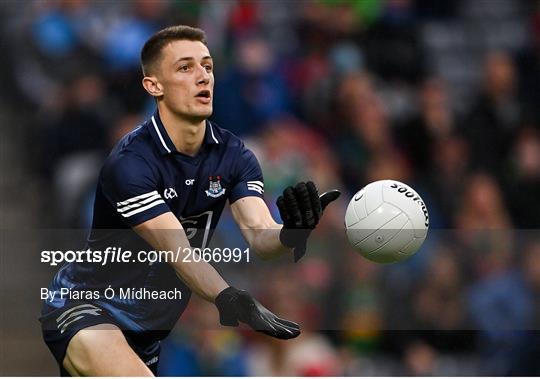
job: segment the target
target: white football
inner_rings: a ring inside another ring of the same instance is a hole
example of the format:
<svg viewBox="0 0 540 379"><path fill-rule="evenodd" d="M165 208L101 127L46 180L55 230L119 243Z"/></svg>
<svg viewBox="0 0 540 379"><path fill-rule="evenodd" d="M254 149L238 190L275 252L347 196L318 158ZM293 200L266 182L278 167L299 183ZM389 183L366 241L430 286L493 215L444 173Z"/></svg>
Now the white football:
<svg viewBox="0 0 540 379"><path fill-rule="evenodd" d="M368 260L379 263L392 263L401 261L411 256L417 252L425 240L429 226L429 217L426 205L418 193L406 184L393 180L381 180L369 184L356 193L351 200L347 208L345 218L345 226L348 239L353 248Z"/></svg>

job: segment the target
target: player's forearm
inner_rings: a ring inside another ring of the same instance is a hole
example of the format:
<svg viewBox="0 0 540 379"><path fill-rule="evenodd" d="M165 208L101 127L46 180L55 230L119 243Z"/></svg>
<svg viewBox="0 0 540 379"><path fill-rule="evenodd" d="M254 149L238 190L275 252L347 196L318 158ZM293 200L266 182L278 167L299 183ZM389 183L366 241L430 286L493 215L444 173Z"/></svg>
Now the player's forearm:
<svg viewBox="0 0 540 379"><path fill-rule="evenodd" d="M279 237L282 225L277 224L272 228L264 229L253 231L253 235L250 241L250 246L257 254L257 255L263 259L271 259L276 258L285 254L291 254L292 250L282 244Z"/></svg>
<svg viewBox="0 0 540 379"><path fill-rule="evenodd" d="M182 262L183 257L179 257L179 262L170 262L177 274L186 284L189 288L207 301L213 302L219 293L229 286L216 270L208 263L203 261L195 262Z"/></svg>
<svg viewBox="0 0 540 379"><path fill-rule="evenodd" d="M250 247L257 255L263 259L271 259L286 254L291 254L291 249L284 246L280 241L279 237L282 226L275 222L265 202L260 197L246 197L238 200L231 205L231 209L234 219L238 224L245 239L248 243Z"/></svg>
<svg viewBox="0 0 540 379"><path fill-rule="evenodd" d="M141 237L142 237L157 251L174 252L166 257L167 262L173 267L177 274L191 290L206 300L213 302L218 294L224 289L229 286L220 275L210 264L203 261L196 261L192 256L197 253L192 251L189 242L182 229L172 229L152 228L157 224L134 228Z"/></svg>
<svg viewBox="0 0 540 379"><path fill-rule="evenodd" d="M228 285L216 270L208 263L201 260L196 262L192 257L197 253L191 250L188 239L183 237L179 231L167 231L168 236L155 242L159 247L159 251L169 251L178 252L173 259L168 262L175 270L177 274L191 290L206 300L213 302L216 296L224 289L228 287Z"/></svg>

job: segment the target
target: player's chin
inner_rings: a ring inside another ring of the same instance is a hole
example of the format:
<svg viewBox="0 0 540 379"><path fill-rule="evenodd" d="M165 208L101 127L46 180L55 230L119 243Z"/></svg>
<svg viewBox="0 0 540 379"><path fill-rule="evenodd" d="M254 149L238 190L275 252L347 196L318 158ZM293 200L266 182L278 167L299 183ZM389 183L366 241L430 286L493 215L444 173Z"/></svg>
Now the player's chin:
<svg viewBox="0 0 540 379"><path fill-rule="evenodd" d="M192 110L192 116L197 117L203 118L207 118L211 116L213 112L213 108L212 104L200 104L193 108Z"/></svg>

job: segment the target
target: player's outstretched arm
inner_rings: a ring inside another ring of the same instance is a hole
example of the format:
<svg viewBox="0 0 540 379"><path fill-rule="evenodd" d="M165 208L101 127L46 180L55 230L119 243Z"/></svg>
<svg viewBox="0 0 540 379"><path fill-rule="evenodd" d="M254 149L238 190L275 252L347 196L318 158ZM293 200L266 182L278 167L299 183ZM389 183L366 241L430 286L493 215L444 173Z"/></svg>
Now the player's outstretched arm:
<svg viewBox="0 0 540 379"><path fill-rule="evenodd" d="M220 275L210 264L203 261L196 262L192 260L184 262L184 256L180 255L174 260L169 262L190 289L208 301L214 302L219 311L221 324L225 326L238 326L240 321L245 323L255 330L280 339L289 339L300 335L300 328L296 323L279 318L263 306L247 292L229 286ZM176 251L187 252L190 244L178 219L172 213L167 212L135 227L133 229L157 251Z"/></svg>
<svg viewBox="0 0 540 379"><path fill-rule="evenodd" d="M305 254L307 240L311 232L317 225L327 205L338 198L341 193L337 190L331 190L319 196L316 186L311 182L302 182L293 187L288 187L278 199L277 204L283 221L283 225L275 223L266 204L260 197L247 197L239 199L231 205L232 214L248 243L257 253L263 259L273 258L289 252L293 249L295 263Z"/></svg>
<svg viewBox="0 0 540 379"><path fill-rule="evenodd" d="M190 245L189 241L180 222L171 211L163 214L136 226L133 229L157 251L165 251L180 252L177 256L173 255L175 259L168 261L189 288L206 300L213 302L219 293L229 286L215 269L209 263L202 261L188 260L184 261L185 256L187 256L189 251Z"/></svg>

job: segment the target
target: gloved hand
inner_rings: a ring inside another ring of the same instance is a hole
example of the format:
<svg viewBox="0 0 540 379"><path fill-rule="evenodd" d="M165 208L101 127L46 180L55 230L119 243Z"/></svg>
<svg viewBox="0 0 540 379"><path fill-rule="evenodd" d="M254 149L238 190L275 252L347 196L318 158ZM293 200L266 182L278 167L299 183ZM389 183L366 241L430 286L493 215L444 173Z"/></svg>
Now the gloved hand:
<svg viewBox="0 0 540 379"><path fill-rule="evenodd" d="M267 309L256 300L245 290L239 290L233 287L229 287L219 293L215 300L215 304L219 312L221 325L228 326L238 326L240 322L246 323L253 329L278 339L289 339L297 337L300 333L300 326L293 322L282 319L278 317Z"/></svg>
<svg viewBox="0 0 540 379"><path fill-rule="evenodd" d="M319 221L327 205L338 198L341 194L339 190L331 190L319 196L317 188L313 182L309 181L307 183L301 182L297 184L294 188L289 186L284 190L283 195L277 199L277 204L283 223L283 227L280 233L280 240L283 245L294 249L294 261L296 262L304 256L308 237Z"/></svg>

